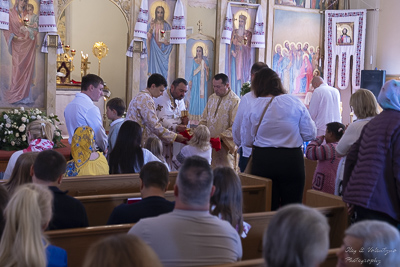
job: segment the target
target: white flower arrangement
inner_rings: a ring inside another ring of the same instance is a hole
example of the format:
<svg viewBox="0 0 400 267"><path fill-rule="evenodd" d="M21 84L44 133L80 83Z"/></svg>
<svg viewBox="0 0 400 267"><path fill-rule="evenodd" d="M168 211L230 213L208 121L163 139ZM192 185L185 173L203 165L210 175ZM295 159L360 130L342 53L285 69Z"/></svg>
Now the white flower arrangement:
<svg viewBox="0 0 400 267"><path fill-rule="evenodd" d="M53 140L55 147L62 146L61 141L62 137L61 135L61 131L58 127L61 123L57 116L52 113L48 116L43 112L36 108L34 109L26 110L22 107L19 109L14 109L7 111L3 111L0 116L0 149L5 150L18 150L23 149L28 147L26 132L26 127L28 123L38 119L45 120L52 123L55 127L55 132Z"/></svg>

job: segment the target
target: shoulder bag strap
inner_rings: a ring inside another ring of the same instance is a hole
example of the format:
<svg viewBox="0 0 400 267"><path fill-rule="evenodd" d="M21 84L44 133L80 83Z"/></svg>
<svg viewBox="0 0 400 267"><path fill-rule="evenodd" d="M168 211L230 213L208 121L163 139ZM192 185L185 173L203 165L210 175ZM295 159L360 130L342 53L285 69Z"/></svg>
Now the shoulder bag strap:
<svg viewBox="0 0 400 267"><path fill-rule="evenodd" d="M258 130L258 129L266 112L268 108L275 96L272 96L271 100L268 103L263 111L262 115L261 115L259 123L257 126L254 137L254 140L257 134Z"/></svg>

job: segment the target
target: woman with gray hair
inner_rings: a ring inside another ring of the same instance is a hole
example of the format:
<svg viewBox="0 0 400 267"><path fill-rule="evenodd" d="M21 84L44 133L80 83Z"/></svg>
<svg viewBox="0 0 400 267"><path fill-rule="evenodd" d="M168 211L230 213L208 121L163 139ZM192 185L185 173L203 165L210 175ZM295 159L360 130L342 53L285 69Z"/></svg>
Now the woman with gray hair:
<svg viewBox="0 0 400 267"><path fill-rule="evenodd" d="M353 221L357 222L364 220L378 220L385 221L396 227L400 224L400 109L400 81L391 80L385 83L378 97L378 102L383 110L381 113L364 126L359 139L353 144L347 156L343 178L343 201L348 204L349 214L353 214Z"/></svg>
<svg viewBox="0 0 400 267"><path fill-rule="evenodd" d="M330 228L327 221L326 217L315 209L299 204L291 204L280 209L272 219L267 229L264 234L263 243L263 256L268 267L304 267L317 266L324 261L328 253L329 245L329 232Z"/></svg>
<svg viewBox="0 0 400 267"><path fill-rule="evenodd" d="M352 225L346 230L342 245L340 249L337 253L338 259L337 267L366 266L372 267L377 266L383 267L388 266L398 266L400 259L400 233L396 228L385 222L366 220Z"/></svg>

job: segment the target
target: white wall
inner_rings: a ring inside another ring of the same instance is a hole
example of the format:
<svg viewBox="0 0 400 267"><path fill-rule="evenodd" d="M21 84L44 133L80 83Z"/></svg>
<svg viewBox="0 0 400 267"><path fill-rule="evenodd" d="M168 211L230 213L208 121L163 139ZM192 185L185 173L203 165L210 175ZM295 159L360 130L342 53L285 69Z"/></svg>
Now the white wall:
<svg viewBox="0 0 400 267"><path fill-rule="evenodd" d="M71 29L70 43L71 49L76 49L77 53L74 60L75 69L72 75L72 79L76 80L80 80L80 50L89 55L90 67L88 73L98 74L98 60L94 55L92 51L93 45L97 42L102 41L109 47L108 55L101 60L101 71L100 75L107 84L112 93L111 97L119 97L126 101L126 56L128 27L125 19L118 7L109 0L73 0L69 6L69 10L71 15L68 27Z"/></svg>
<svg viewBox="0 0 400 267"><path fill-rule="evenodd" d="M400 59L400 35L395 31L399 31L396 27L400 24L400 17L398 13L400 9L400 0L351 0L350 5L350 9L379 9L379 11L367 11L367 29L366 38L365 61L365 69L379 69L386 70L387 75L396 75L400 74L400 64L398 63ZM372 56L372 65L371 62L371 54Z"/></svg>

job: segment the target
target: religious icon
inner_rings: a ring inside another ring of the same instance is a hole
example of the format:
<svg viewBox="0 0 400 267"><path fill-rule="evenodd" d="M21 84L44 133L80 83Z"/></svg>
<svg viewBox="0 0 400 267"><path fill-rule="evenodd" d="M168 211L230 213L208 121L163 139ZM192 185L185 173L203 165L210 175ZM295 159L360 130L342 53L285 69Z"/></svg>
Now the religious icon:
<svg viewBox="0 0 400 267"><path fill-rule="evenodd" d="M201 30L199 28L199 34L195 34L188 36L186 50L186 58L185 77L189 84L189 90L186 99L190 107L188 107L190 123L196 126L200 120L202 114L207 102L208 96L213 92L211 84L213 75L214 57L214 40L212 37L201 34Z"/></svg>
<svg viewBox="0 0 400 267"><path fill-rule="evenodd" d="M353 45L354 43L354 37L353 33L354 23L352 22L346 22L344 23L336 23L336 27L337 39L336 45L342 46L347 45Z"/></svg>
<svg viewBox="0 0 400 267"><path fill-rule="evenodd" d="M233 22L233 28L231 42L228 46L227 54L228 60L226 60L226 72L230 80L231 90L240 96L242 84L250 81L251 77L250 72L251 67L255 60L255 49L251 47L251 42L257 9L252 6L240 6L232 4Z"/></svg>
<svg viewBox="0 0 400 267"><path fill-rule="evenodd" d="M39 1L14 0L9 2L10 6L9 13L9 30L2 30L0 33L0 81L0 90L1 94L0 101L0 107L4 108L8 107L29 105L37 107L43 107L45 102L44 97L44 67L35 68L35 66L44 66L44 54L40 53L39 40L43 40L43 33L38 33L39 15Z"/></svg>
<svg viewBox="0 0 400 267"><path fill-rule="evenodd" d="M305 7L305 4L306 0L275 0L275 4L278 5L280 5L295 6L300 7Z"/></svg>

